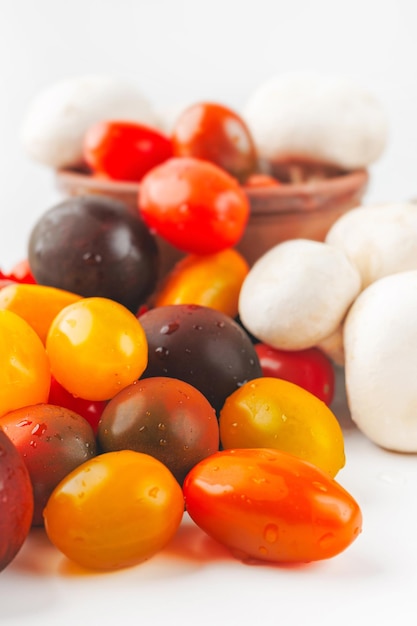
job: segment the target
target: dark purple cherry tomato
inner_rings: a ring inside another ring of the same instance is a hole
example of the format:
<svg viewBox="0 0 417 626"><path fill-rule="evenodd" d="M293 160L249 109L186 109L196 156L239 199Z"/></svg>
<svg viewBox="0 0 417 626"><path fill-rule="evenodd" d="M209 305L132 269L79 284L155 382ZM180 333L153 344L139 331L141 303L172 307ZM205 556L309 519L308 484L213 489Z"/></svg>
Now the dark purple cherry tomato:
<svg viewBox="0 0 417 626"><path fill-rule="evenodd" d="M57 287L87 297L98 296L110 298L122 304L135 313L155 287L158 275L158 250L155 240L139 216L122 203L106 197L94 195L70 198L44 213L35 225L29 238L29 264L37 283Z"/></svg>
<svg viewBox="0 0 417 626"><path fill-rule="evenodd" d="M104 452L129 449L148 454L156 458L166 465L181 485L189 470L199 461L218 450L219 444L219 428L214 409L202 393L189 384L181 380L164 377L155 377L140 380L124 389L112 398L103 412L98 431L98 440Z"/></svg>
<svg viewBox="0 0 417 626"><path fill-rule="evenodd" d="M208 102L202 102L192 105L184 110L175 123L172 138L175 156L184 157L194 157L212 162L225 170L242 182L255 171L257 164L257 153L254 141L248 127L244 121L236 112L221 104Z"/></svg>
<svg viewBox="0 0 417 626"><path fill-rule="evenodd" d="M93 430L86 420L77 414L65 408L48 404L37 404L12 411L0 418L0 426L18 449L28 469L34 492L34 504L33 525L43 525L42 512L51 493L57 484L68 474L82 463L95 456L96 452L96 444Z"/></svg>
<svg viewBox="0 0 417 626"><path fill-rule="evenodd" d="M333 400L335 385L335 374L333 366L329 358L318 348L312 348L296 351L287 351L273 348L263 343L259 343L254 346L261 364L263 376L268 377L280 378L296 384L313 394L329 406Z"/></svg>
<svg viewBox="0 0 417 626"><path fill-rule="evenodd" d="M34 504L32 485L27 468L19 452L5 433L0 428L0 572L14 559L22 546L31 528Z"/></svg>
<svg viewBox="0 0 417 626"><path fill-rule="evenodd" d="M208 307L193 305L165 305L148 311L139 318L146 335L148 343L148 365L141 378L164 376L184 380L202 392L218 413L229 395L245 382L262 375L259 360L250 339L244 330L233 319L221 312Z"/></svg>

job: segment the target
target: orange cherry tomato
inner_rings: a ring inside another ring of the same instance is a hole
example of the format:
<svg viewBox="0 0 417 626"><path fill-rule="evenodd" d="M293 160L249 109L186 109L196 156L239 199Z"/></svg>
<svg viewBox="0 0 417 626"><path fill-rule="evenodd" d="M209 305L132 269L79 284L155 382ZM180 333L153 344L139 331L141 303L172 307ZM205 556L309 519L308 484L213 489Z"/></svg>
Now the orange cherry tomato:
<svg viewBox="0 0 417 626"><path fill-rule="evenodd" d="M48 286L33 284L12 284L3 288L0 292L0 309L4 309L12 311L27 321L40 337L41 341L45 344L48 331L51 323L58 313L61 310L66 306L80 300L81 296L72 293L67 291Z"/></svg>
<svg viewBox="0 0 417 626"><path fill-rule="evenodd" d="M275 378L264 377L247 382L228 397L220 413L219 421L221 442L224 448L275 448L295 455L316 465L333 477L345 465L344 442L342 430L336 417L326 404L305 389L287 381Z"/></svg>
<svg viewBox="0 0 417 626"><path fill-rule="evenodd" d="M225 171L212 163L191 157L170 159L147 174L141 183L138 200L140 213L144 221L150 229L180 250L194 254L211 254L234 246L243 235L249 216L249 201L237 181Z"/></svg>
<svg viewBox="0 0 417 626"><path fill-rule="evenodd" d="M139 182L148 171L173 156L172 141L158 130L140 124L126 121L101 121L90 128L87 132L84 139L84 157L86 162L95 173L116 180Z"/></svg>
<svg viewBox="0 0 417 626"><path fill-rule="evenodd" d="M226 314L233 318L237 316L239 295L242 283L249 270L249 266L245 259L235 249L228 249L213 255L202 256L198 255L190 255L179 261L165 279L155 299L155 306L161 306L173 304L195 304L210 307Z"/></svg>
<svg viewBox="0 0 417 626"><path fill-rule="evenodd" d="M27 405L46 402L48 397L51 377L49 361L44 347L39 337L27 322L15 313L0 309L0 416L10 411Z"/></svg>
<svg viewBox="0 0 417 626"><path fill-rule="evenodd" d="M277 179L272 176L266 174L256 173L248 177L245 181L245 187L250 188L263 188L280 187L282 183Z"/></svg>
<svg viewBox="0 0 417 626"><path fill-rule="evenodd" d="M176 121L172 135L173 147L175 156L184 157L194 157L212 162L225 170L242 182L257 168L257 153L254 141L248 127L244 121L236 112L221 104L208 102L201 102L193 105L184 110Z"/></svg>
<svg viewBox="0 0 417 626"><path fill-rule="evenodd" d="M92 569L114 569L134 565L151 557L163 548L175 534L183 517L184 503L181 487L166 466L150 455L128 450L101 454L78 467L59 483L50 497L44 512L45 529L51 542L69 558L82 566Z"/></svg>
<svg viewBox="0 0 417 626"><path fill-rule="evenodd" d="M124 306L110 299L98 297L82 299L62 309L52 322L46 341L46 347L50 359L52 376L71 394L90 400L106 400L112 397L119 391L140 377L147 365L148 351L146 336L138 319Z"/></svg>
<svg viewBox="0 0 417 626"><path fill-rule="evenodd" d="M352 496L327 474L308 462L287 453L276 450L258 448L221 451L203 460L192 469L185 480L183 488L187 512L196 524L214 539L228 547L234 555L244 560L255 559L276 562L308 562L330 558L345 550L361 532L362 518L359 506Z"/></svg>

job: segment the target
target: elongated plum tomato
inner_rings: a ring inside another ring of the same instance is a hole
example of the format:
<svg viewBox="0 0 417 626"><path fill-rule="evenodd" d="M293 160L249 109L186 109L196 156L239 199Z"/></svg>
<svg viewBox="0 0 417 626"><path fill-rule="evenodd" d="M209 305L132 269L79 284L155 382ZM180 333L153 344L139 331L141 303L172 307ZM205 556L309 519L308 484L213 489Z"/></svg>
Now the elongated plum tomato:
<svg viewBox="0 0 417 626"><path fill-rule="evenodd" d="M92 428L83 417L63 407L47 404L35 404L37 405L23 407L10 412L0 418L0 426L12 441L24 459L31 479L34 495L34 502L33 525L41 525L43 521L42 512L51 493L61 479L78 466L95 455L96 451L96 443Z"/></svg>
<svg viewBox="0 0 417 626"><path fill-rule="evenodd" d="M155 306L183 304L195 304L210 307L224 313L232 318L237 317L239 294L243 281L249 270L248 262L234 249L228 249L216 254L210 255L188 255L178 262L165 278L155 298Z"/></svg>
<svg viewBox="0 0 417 626"><path fill-rule="evenodd" d="M184 503L181 487L166 466L149 455L129 450L101 454L80 466L61 481L52 494L44 511L45 528L51 542L70 559L87 568L94 569L114 569L134 565L151 557L164 547L176 533L183 515Z"/></svg>
<svg viewBox="0 0 417 626"><path fill-rule="evenodd" d="M63 387L73 395L92 400L108 400L119 391L139 378L147 365L148 349L145 333L139 321L127 308L109 298L93 298L82 299L62 309L54 319L50 327L46 342L46 346L50 361L52 375Z"/></svg>
<svg viewBox="0 0 417 626"><path fill-rule="evenodd" d="M236 112L221 104L209 102L200 102L192 105L183 111L177 119L172 132L173 147L175 156L184 157L194 157L212 162L225 170L242 182L257 168L257 153L254 141L249 129L244 121Z"/></svg>
<svg viewBox="0 0 417 626"><path fill-rule="evenodd" d="M245 229L249 215L249 202L238 182L225 171L212 163L194 158L183 157L170 159L152 170L143 178L140 188L138 200L140 214L148 227L175 247L183 251L194 254L211 254L234 246L241 238Z"/></svg>
<svg viewBox="0 0 417 626"><path fill-rule="evenodd" d="M32 487L30 477L22 456L4 432L0 428L0 572L15 558L21 548L28 534L31 527L34 503Z"/></svg>
<svg viewBox="0 0 417 626"><path fill-rule="evenodd" d="M228 547L236 556L244 560L255 559L276 562L308 562L330 558L345 550L356 538L361 531L362 517L359 506L352 496L340 485L317 467L292 455L277 450L259 449L226 450L216 453L196 465L186 477L183 488L187 512L196 524L214 539Z"/></svg>
<svg viewBox="0 0 417 626"><path fill-rule="evenodd" d="M14 312L0 309L0 416L14 409L28 405L47 401L51 379L49 359L44 346L36 333L26 321Z"/></svg>
<svg viewBox="0 0 417 626"><path fill-rule="evenodd" d="M333 477L345 464L343 432L337 419L327 405L302 387L281 379L266 377L262 377L244 384L227 398L220 413L220 432L221 442L224 448L253 448L262 447L279 449L295 455L316 465Z"/></svg>
<svg viewBox="0 0 417 626"><path fill-rule="evenodd" d="M280 378L296 384L311 392L329 406L334 398L335 381L335 373L330 359L319 349L315 347L296 351L290 351L273 348L263 343L257 343L255 349L259 358L262 370L264 376Z"/></svg>
<svg viewBox="0 0 417 626"><path fill-rule="evenodd" d="M134 122L109 120L110 121L100 121L88 129L84 138L83 152L85 161L96 174L116 180L139 182L148 171L173 156L172 141L158 130Z"/></svg>

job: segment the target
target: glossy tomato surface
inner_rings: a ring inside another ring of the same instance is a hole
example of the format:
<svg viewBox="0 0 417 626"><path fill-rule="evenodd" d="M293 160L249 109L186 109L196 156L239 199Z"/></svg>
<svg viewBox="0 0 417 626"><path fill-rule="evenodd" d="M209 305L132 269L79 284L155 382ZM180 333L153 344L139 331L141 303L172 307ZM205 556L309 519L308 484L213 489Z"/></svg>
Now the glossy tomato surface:
<svg viewBox="0 0 417 626"><path fill-rule="evenodd" d="M0 418L0 426L12 441L20 453L28 469L34 492L34 504L33 525L41 525L43 521L42 512L51 493L58 483L75 468L92 457L96 455L96 444L93 430L86 420L77 414L69 410L58 406L46 404L39 404L15 410Z"/></svg>
<svg viewBox="0 0 417 626"><path fill-rule="evenodd" d="M135 313L155 287L158 276L158 250L154 238L138 215L120 202L97 194L70 198L46 211L34 225L30 234L28 255L30 266L38 284L55 287L87 297L106 297L121 303Z"/></svg>
<svg viewBox="0 0 417 626"><path fill-rule="evenodd" d="M334 477L345 464L344 441L342 429L336 417L326 404L300 386L278 378L261 377L244 384L227 398L220 414L220 435L223 448L255 448L259 447L274 448L288 452L314 464Z"/></svg>
<svg viewBox="0 0 417 626"><path fill-rule="evenodd" d="M101 121L89 128L84 139L83 153L85 161L96 174L117 180L121 180L139 182L149 170L173 156L172 141L159 131L141 124L125 121L112 121Z"/></svg>
<svg viewBox="0 0 417 626"><path fill-rule="evenodd" d="M207 102L201 102L190 106L180 114L173 128L172 137L175 156L200 158L214 163L228 172L242 182L257 168L257 153L254 141L248 127L242 118L235 111L219 103Z"/></svg>
<svg viewBox="0 0 417 626"><path fill-rule="evenodd" d="M51 377L49 360L45 348L37 334L27 322L14 312L0 309L0 416L10 411L23 406L40 402L46 402L48 397Z"/></svg>
<svg viewBox="0 0 417 626"><path fill-rule="evenodd" d="M109 399L140 376L146 367L148 351L145 333L139 321L127 308L116 302L106 298L93 297L82 299L62 309L52 322L47 338L46 346L50 361L52 375L71 394L86 399L103 401Z"/></svg>
<svg viewBox="0 0 417 626"><path fill-rule="evenodd" d="M141 315L139 319L145 332L149 349L149 361L142 377L164 376L184 380L201 391L218 413L227 397L248 380L262 376L259 361L251 341L243 329L233 319L221 312L207 307L192 305L168 305L154 308Z"/></svg>
<svg viewBox="0 0 417 626"><path fill-rule="evenodd" d="M45 527L50 541L70 559L86 568L106 570L131 566L150 558L165 546L175 534L183 517L184 503L181 487L166 466L152 456L129 450L102 454L78 467L59 484L52 494L44 511Z"/></svg>
<svg viewBox="0 0 417 626"><path fill-rule="evenodd" d="M308 390L330 406L334 396L335 384L335 373L331 360L319 349L313 347L305 350L291 351L276 349L262 343L257 343L255 349L259 358L264 376L280 378L294 383Z"/></svg>
<svg viewBox="0 0 417 626"><path fill-rule="evenodd" d="M25 541L31 527L34 504L32 485L27 468L19 452L5 433L0 429L0 571L6 568L9 563L14 559Z"/></svg>
<svg viewBox="0 0 417 626"><path fill-rule="evenodd" d="M51 375L51 386L48 400L48 404L52 404L69 409L81 416L89 423L95 434L97 431L99 422L103 411L107 403L106 401L92 400L82 398L78 396L75 396L69 392Z"/></svg>
<svg viewBox="0 0 417 626"><path fill-rule="evenodd" d="M210 255L189 255L180 260L165 278L154 300L155 307L176 304L195 304L210 307L220 311L233 318L237 315L239 295L242 284L249 270L249 265L240 253L233 249L228 249L216 254Z"/></svg>
<svg viewBox="0 0 417 626"><path fill-rule="evenodd" d="M202 461L191 470L184 483L184 493L187 511L196 524L209 535L229 548L235 556L244 560L257 559L279 563L316 561L333 557L343 551L354 541L361 531L362 517L359 506L352 496L339 484L313 465L287 453L266 449L223 450Z"/></svg>
<svg viewBox="0 0 417 626"><path fill-rule="evenodd" d="M201 392L184 381L163 377L156 377L138 381L118 393L108 404L103 413L98 432L98 440L102 450L106 452L126 449L130 449L149 454L166 465L181 484L189 470L199 461L218 450L219 444L219 429L215 411Z"/></svg>
<svg viewBox="0 0 417 626"><path fill-rule="evenodd" d="M155 168L144 177L140 187L138 202L140 214L148 227L175 247L185 252L195 254L211 254L234 246L243 235L249 216L249 201L237 181L226 172L210 162L190 157L170 159L163 164Z"/></svg>

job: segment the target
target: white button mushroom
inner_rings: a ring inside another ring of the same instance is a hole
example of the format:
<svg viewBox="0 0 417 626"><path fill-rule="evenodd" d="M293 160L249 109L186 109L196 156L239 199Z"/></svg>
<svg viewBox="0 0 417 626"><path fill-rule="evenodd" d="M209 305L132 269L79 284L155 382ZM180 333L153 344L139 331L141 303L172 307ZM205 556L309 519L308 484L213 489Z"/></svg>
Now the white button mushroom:
<svg viewBox="0 0 417 626"><path fill-rule="evenodd" d="M359 207L350 211L338 219L329 230L325 240L329 244L337 247L345 253L353 264L357 267L361 275L363 288L382 277L395 273L409 270L417 269L417 204L409 203L398 203L378 206Z"/></svg>
<svg viewBox="0 0 417 626"><path fill-rule="evenodd" d="M262 256L252 267L243 283L239 300L239 313L242 323L255 337L273 347L282 349L295 350L312 347L336 331L351 304L360 291L360 277L357 270L340 250L324 243L302 239L294 239L279 244Z"/></svg>
<svg viewBox="0 0 417 626"><path fill-rule="evenodd" d="M31 158L53 168L60 168L77 165L82 161L82 145L86 130L96 122L107 119L130 120L153 126L157 124L156 117L145 97L133 86L115 78L107 76L92 75L78 77L60 81L47 88L35 98L28 110L21 129L21 138L24 149Z"/></svg>
<svg viewBox="0 0 417 626"><path fill-rule="evenodd" d="M260 155L270 161L283 161L294 158L330 164L346 170L365 168L380 157L386 145L387 133L387 119L384 111L376 99L369 93L357 85L342 77L330 77L312 73L287 73L275 77L260 86L251 96L243 109L242 113L252 133Z"/></svg>
<svg viewBox="0 0 417 626"><path fill-rule="evenodd" d="M345 366L345 378L348 403L352 418L362 432L372 441L382 447L399 452L417 452L417 386L416 382L417 364L417 270L392 275L378 280L362 292L349 311L344 328Z"/></svg>

